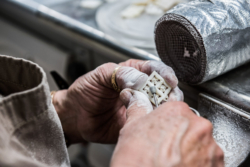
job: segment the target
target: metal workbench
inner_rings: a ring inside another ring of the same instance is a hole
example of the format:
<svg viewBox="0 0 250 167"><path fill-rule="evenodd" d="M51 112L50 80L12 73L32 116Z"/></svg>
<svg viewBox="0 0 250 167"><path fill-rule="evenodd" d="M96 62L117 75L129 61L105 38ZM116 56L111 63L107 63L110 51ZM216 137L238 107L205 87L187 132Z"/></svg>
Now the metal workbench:
<svg viewBox="0 0 250 167"><path fill-rule="evenodd" d="M71 1L63 0L57 0L52 3L44 0L26 1L0 0L0 13L1 15L18 24L46 40L52 41L60 47L73 51L79 50L79 48L86 47L95 52L110 58L114 62L120 62L132 58L148 60L160 60L157 54L156 50L147 50L123 45L122 43L99 30L95 20L95 15L96 11L84 12L77 7L78 0ZM235 113L233 114L224 114L223 120L227 120L229 124L244 124L242 133L236 133L234 129L228 130L228 132L234 134L235 138L239 138L240 140L237 139L236 144L244 141L245 147L241 147L239 151L241 151L245 153L233 163L235 164L228 164L227 166L239 165L247 156L247 154L250 150L250 128L247 127L250 117L250 64L247 64L203 84L192 86L179 83L180 88L183 90L186 101L189 105L200 110L203 115L212 121L215 127L220 129L220 126L211 120L217 113ZM96 65L92 65L89 70L93 69ZM234 140L233 136L229 136L230 140ZM216 133L224 134L215 129ZM228 150L230 153L230 148L223 148ZM232 119L237 116L237 119ZM224 145L225 142L220 144Z"/></svg>

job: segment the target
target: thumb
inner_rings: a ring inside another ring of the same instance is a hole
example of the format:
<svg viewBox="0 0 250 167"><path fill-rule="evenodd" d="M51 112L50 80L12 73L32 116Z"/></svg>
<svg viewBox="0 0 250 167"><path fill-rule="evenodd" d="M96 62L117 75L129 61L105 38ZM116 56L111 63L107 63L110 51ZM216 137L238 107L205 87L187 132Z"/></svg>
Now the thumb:
<svg viewBox="0 0 250 167"><path fill-rule="evenodd" d="M121 90L127 88L128 88L132 89L137 90L143 86L147 80L148 79L148 75L137 70L137 69L130 67L124 67L122 66L117 72L116 77L116 81L118 85L118 86Z"/></svg>
<svg viewBox="0 0 250 167"><path fill-rule="evenodd" d="M138 91L130 89L124 89L120 94L120 98L123 103L126 107L127 109L127 114L126 112L127 118L127 122L133 120L137 119L153 111L153 108L151 103L147 97L142 93Z"/></svg>

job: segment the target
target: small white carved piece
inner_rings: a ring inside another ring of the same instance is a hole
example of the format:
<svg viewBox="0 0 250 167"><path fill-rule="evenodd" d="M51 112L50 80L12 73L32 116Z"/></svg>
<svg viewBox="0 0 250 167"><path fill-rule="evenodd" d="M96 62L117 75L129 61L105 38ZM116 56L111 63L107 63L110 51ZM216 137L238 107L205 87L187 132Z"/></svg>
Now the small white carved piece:
<svg viewBox="0 0 250 167"><path fill-rule="evenodd" d="M149 76L149 77L147 81L139 90L141 92L145 94L154 105L155 105L155 102L152 93L150 91L150 87L155 86L156 90L156 95L158 103L158 105L161 104L162 101L167 101L168 97L169 94L172 89L160 75L155 71Z"/></svg>
<svg viewBox="0 0 250 167"><path fill-rule="evenodd" d="M145 6L131 5L130 5L121 12L121 16L124 18L133 18L137 17L142 14L145 9Z"/></svg>

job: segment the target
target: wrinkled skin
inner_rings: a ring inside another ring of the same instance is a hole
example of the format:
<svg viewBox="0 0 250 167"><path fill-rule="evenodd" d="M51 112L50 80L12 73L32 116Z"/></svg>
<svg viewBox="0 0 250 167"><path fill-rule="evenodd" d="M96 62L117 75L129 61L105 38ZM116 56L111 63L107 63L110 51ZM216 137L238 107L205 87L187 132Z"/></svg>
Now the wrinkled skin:
<svg viewBox="0 0 250 167"><path fill-rule="evenodd" d="M177 86L178 81L172 69L160 62L147 62L139 60L130 60L119 65L123 66L117 71L116 78L117 84L123 90L120 92L115 92L111 86L111 76L117 64L111 63L105 64L92 71L76 80L68 90L59 91L55 94L53 102L62 124L64 132L69 138L71 143L81 142L85 140L94 142L105 143L111 143L118 142L112 158L111 167L142 167L203 167L224 166L223 159L223 153L214 140L212 136L212 126L210 122L194 114L185 103L175 101L183 101L183 95ZM146 81L148 77L153 71L157 71L170 85L173 89L169 97L169 101L163 104L153 111L153 107L147 97L140 92L136 91Z"/></svg>
<svg viewBox="0 0 250 167"><path fill-rule="evenodd" d="M72 84L68 90L58 91L54 96L53 102L56 110L62 123L63 129L65 133L68 137L71 143L76 143L85 140L93 142L106 143L113 143L117 142L120 130L124 125L126 121L126 109L119 97L120 93L113 90L111 83L111 76L114 70L119 65L112 63L107 63L79 78ZM119 64L121 67L116 74L116 81L120 89L129 88L136 90L142 86L146 81L148 77L153 71L157 71L173 89L169 97L169 101L179 101L183 100L183 95L179 88L177 87L178 81L173 70L162 62L154 61L147 62L140 60L129 60Z"/></svg>
<svg viewBox="0 0 250 167"><path fill-rule="evenodd" d="M111 161L111 167L172 167L224 167L223 153L219 146L215 142L212 136L212 126L209 121L195 115L184 102L169 102L162 105L149 114L146 114L148 109L151 107L147 102L141 100L140 96L141 92L135 91L130 89L126 89L121 92L122 100L127 109L127 120L124 126L120 132L120 136Z"/></svg>

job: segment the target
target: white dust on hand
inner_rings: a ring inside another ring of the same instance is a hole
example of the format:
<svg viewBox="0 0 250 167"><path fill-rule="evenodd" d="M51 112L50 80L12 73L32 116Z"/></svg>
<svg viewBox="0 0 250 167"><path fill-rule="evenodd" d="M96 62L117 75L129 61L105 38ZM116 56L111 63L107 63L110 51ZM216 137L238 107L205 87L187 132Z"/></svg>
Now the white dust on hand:
<svg viewBox="0 0 250 167"><path fill-rule="evenodd" d="M153 111L153 107L151 103L147 97L142 93L138 91L135 91L134 89L133 94L132 98L131 98L127 109L128 109L133 106L136 105L137 108L141 108L145 109L147 114Z"/></svg>
<svg viewBox="0 0 250 167"><path fill-rule="evenodd" d="M139 71L134 68L130 67L123 67L121 68L120 68L116 75L117 81L118 86L122 89L128 88L132 89L137 90L147 81L148 77L148 75Z"/></svg>

